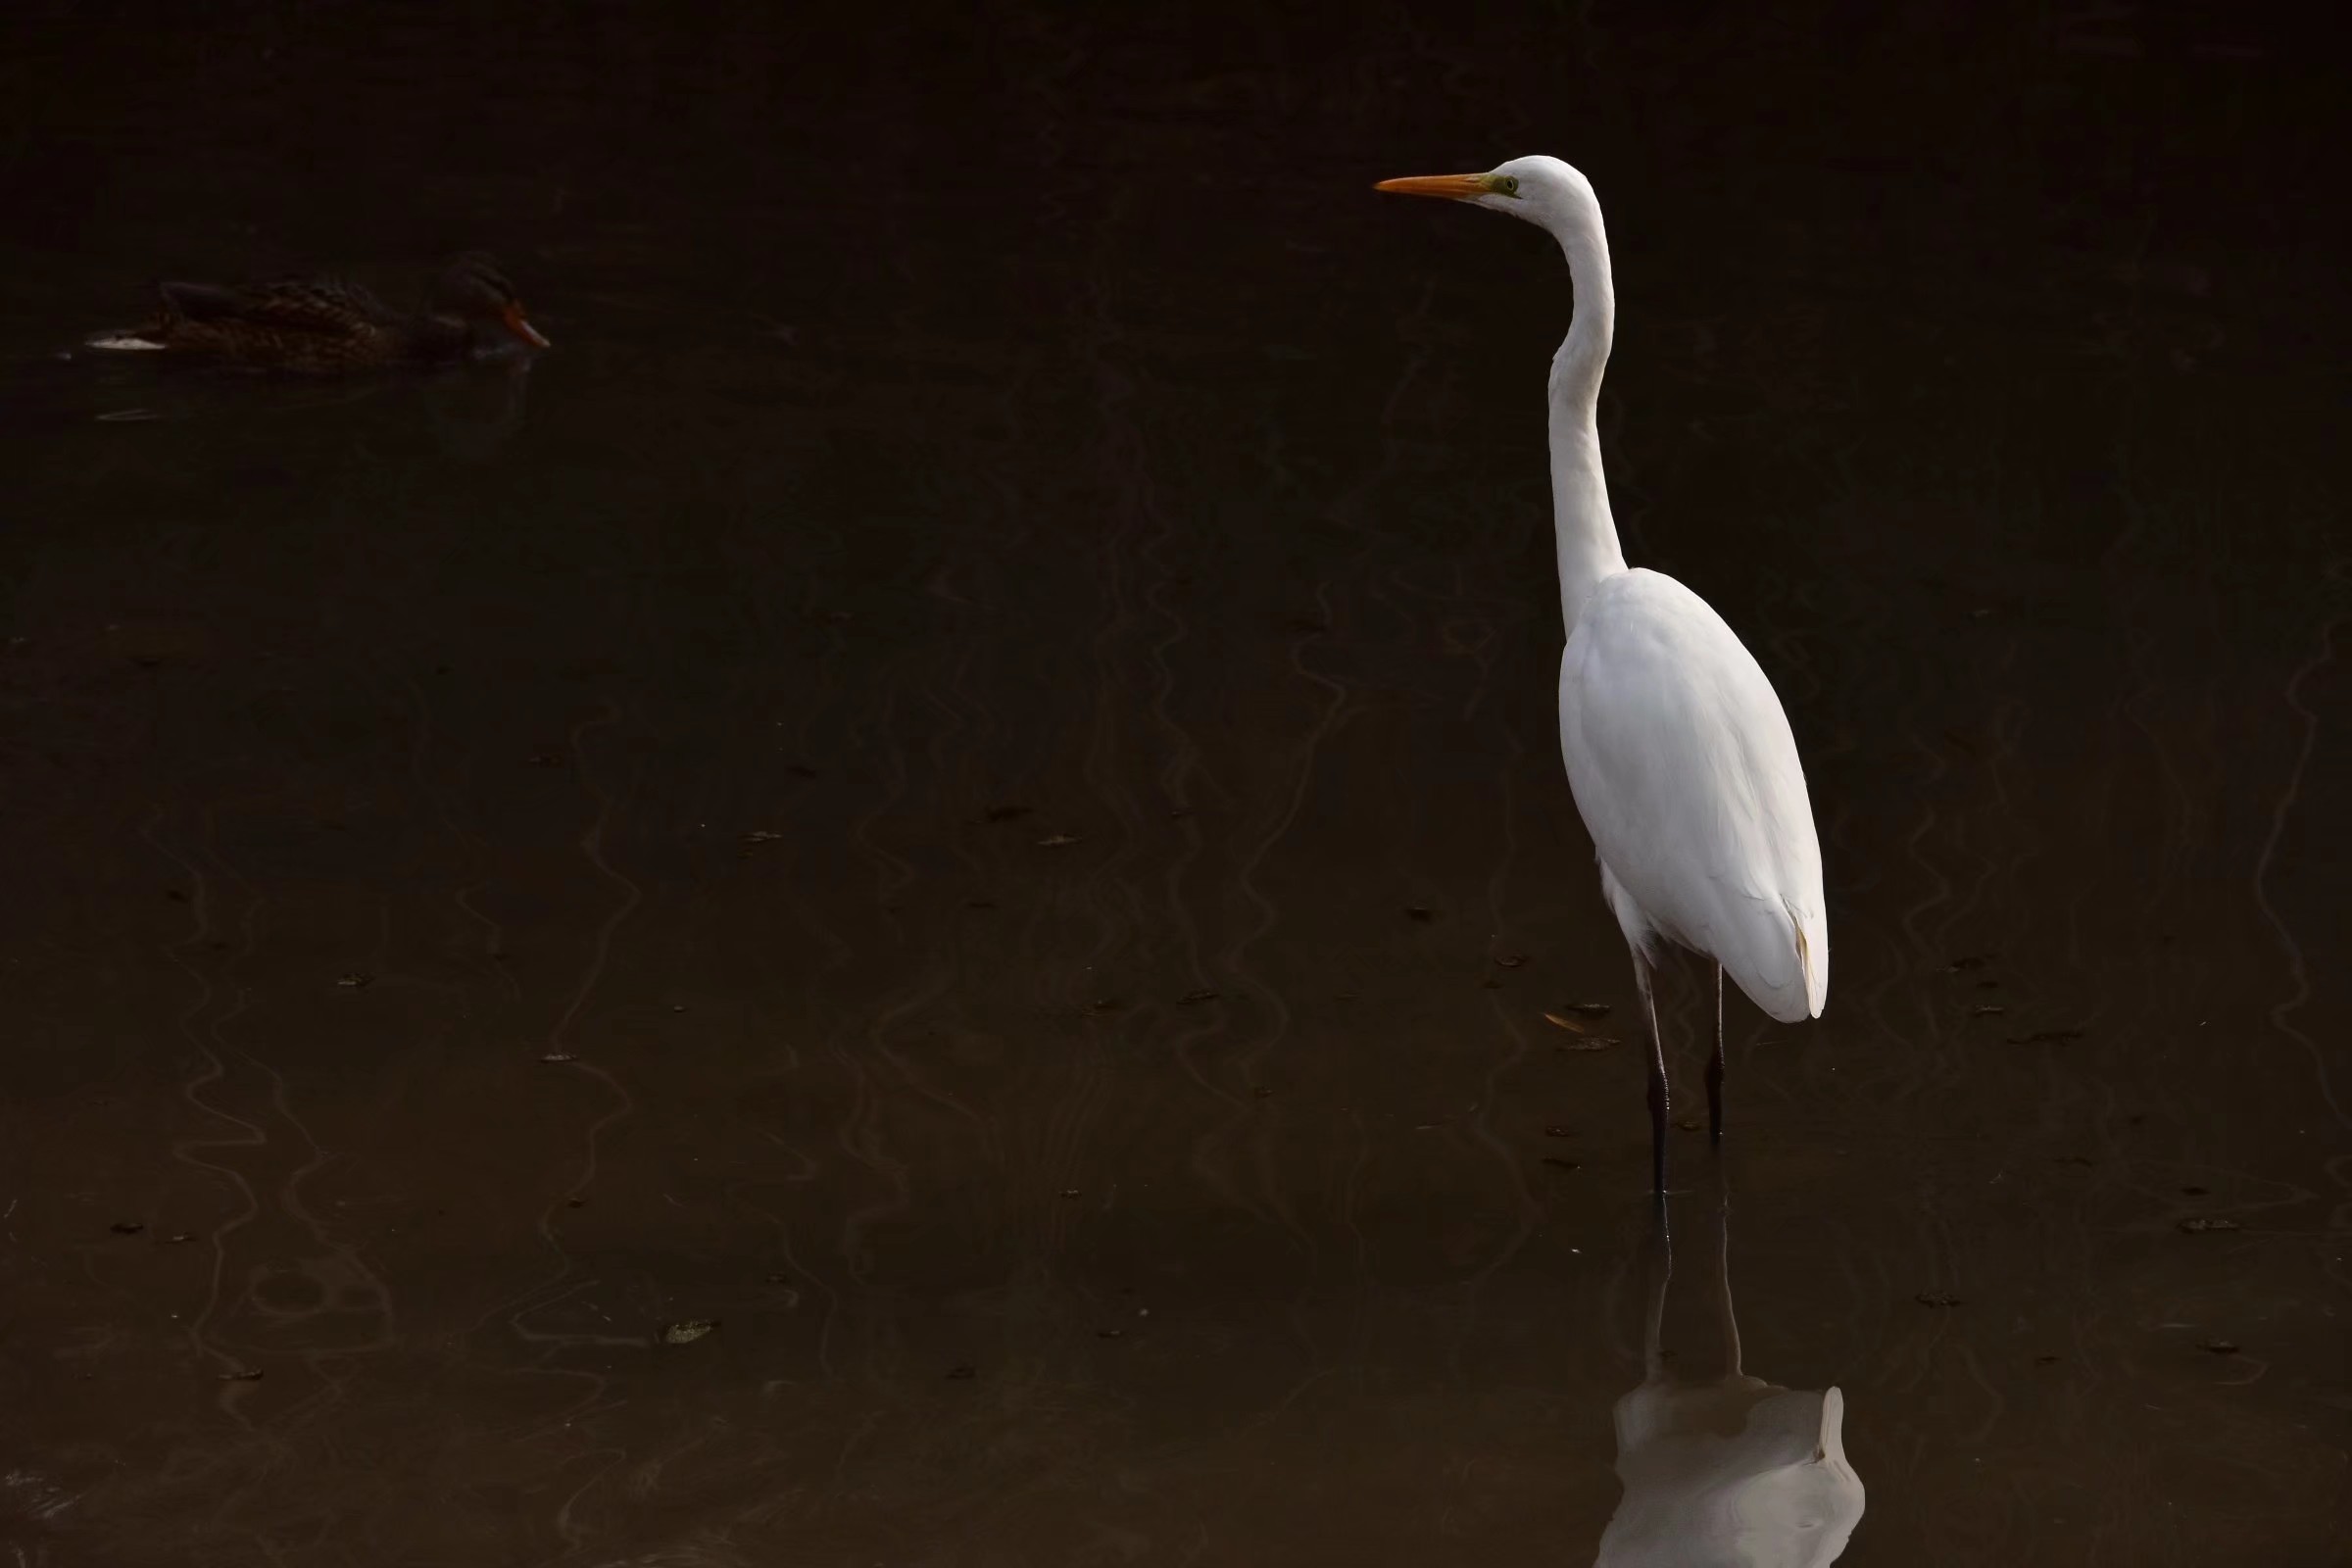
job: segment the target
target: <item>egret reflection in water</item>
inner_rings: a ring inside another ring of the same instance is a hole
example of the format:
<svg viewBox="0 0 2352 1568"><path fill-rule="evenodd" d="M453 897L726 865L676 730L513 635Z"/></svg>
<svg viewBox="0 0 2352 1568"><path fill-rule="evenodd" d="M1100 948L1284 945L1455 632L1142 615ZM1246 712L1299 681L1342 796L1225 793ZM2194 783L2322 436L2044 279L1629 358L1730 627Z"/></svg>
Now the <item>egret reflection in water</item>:
<svg viewBox="0 0 2352 1568"><path fill-rule="evenodd" d="M1842 1447L1843 1394L1836 1387L1816 1392L1782 1387L1745 1373L1728 1271L1728 1192L1718 1165L1702 1269L1718 1331L1716 1364L1692 1371L1666 1347L1666 1312L1674 1265L1666 1201L1657 1201L1645 1246L1644 1379L1616 1403L1617 1473L1624 1493L1599 1544L1596 1568L1820 1568L1839 1558L1865 1509L1864 1487Z"/></svg>

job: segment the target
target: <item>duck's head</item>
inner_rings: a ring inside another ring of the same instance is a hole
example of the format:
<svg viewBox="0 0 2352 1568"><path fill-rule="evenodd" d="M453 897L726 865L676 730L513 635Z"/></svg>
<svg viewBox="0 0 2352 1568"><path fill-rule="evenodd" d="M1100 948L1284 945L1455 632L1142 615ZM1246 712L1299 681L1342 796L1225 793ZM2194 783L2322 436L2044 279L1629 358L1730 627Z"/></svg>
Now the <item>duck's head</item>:
<svg viewBox="0 0 2352 1568"><path fill-rule="evenodd" d="M497 341L500 336L511 337L535 350L549 347L551 341L530 324L514 287L490 256L475 251L454 259L435 281L427 308L433 316L455 320L478 340Z"/></svg>

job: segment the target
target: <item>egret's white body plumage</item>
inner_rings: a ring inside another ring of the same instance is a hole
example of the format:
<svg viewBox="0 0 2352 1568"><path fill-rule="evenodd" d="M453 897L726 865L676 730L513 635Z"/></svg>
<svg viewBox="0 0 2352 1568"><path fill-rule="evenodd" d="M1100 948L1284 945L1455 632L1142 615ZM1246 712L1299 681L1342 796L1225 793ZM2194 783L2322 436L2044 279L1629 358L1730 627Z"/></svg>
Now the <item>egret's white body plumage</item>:
<svg viewBox="0 0 2352 1568"><path fill-rule="evenodd" d="M1760 1009L1786 1023L1819 1015L1827 996L1828 947L1820 858L1803 774L1789 725L1764 672L1723 619L1694 593L1670 576L1638 567L1606 578L1589 596L1562 659L1559 697L1562 751L1574 795L1601 863L1604 893L1630 944L1643 949L1654 935L1712 957Z"/></svg>
<svg viewBox="0 0 2352 1568"><path fill-rule="evenodd" d="M1819 1015L1826 1004L1829 951L1819 848L1799 756L1784 710L1763 670L1724 620L1696 594L1665 574L1626 566L1610 510L1596 423L1597 395L1613 338L1615 294L1598 200L1583 173L1553 158L1517 158L1487 173L1386 181L1382 189L1466 201L1538 223L1559 241L1572 272L1576 309L1548 383L1555 536L1566 639L1558 694L1562 754L1579 809L1595 845L1604 894L1632 949L1645 1004L1653 944L1661 938L1711 957L1761 1009L1785 1023ZM1662 1185L1665 1089L1662 1050L1653 1049L1652 1108ZM1711 1101L1721 1076L1720 1008L1717 1049L1709 1079Z"/></svg>

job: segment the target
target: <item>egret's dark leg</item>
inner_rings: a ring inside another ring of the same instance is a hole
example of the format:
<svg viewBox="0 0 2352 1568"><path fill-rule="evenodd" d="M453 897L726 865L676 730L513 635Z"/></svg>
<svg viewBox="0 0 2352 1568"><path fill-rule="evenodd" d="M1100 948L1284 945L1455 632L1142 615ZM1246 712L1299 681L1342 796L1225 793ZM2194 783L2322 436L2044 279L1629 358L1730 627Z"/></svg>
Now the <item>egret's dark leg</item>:
<svg viewBox="0 0 2352 1568"><path fill-rule="evenodd" d="M1725 1067L1723 1013L1723 970L1719 962L1714 965L1714 1048L1705 1075L1709 1108L1710 1138L1712 1143L1719 1145L1723 1135L1723 1112L1722 1090Z"/></svg>
<svg viewBox="0 0 2352 1568"><path fill-rule="evenodd" d="M1643 956L1638 950L1633 956L1639 992L1651 1043L1647 1098L1653 1133L1653 1191L1662 1198L1666 1191L1666 1169L1669 1098L1666 1068L1652 991L1651 971Z"/></svg>

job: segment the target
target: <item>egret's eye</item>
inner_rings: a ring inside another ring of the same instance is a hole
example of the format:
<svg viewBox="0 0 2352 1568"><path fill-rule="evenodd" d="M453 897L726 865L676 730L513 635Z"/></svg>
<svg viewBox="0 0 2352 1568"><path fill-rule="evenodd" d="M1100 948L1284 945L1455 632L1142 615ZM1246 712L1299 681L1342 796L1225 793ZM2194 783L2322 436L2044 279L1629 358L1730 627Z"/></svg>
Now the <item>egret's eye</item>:
<svg viewBox="0 0 2352 1568"><path fill-rule="evenodd" d="M1495 189L1501 194L1514 197L1518 194L1519 182L1516 176L1501 176L1496 180Z"/></svg>

